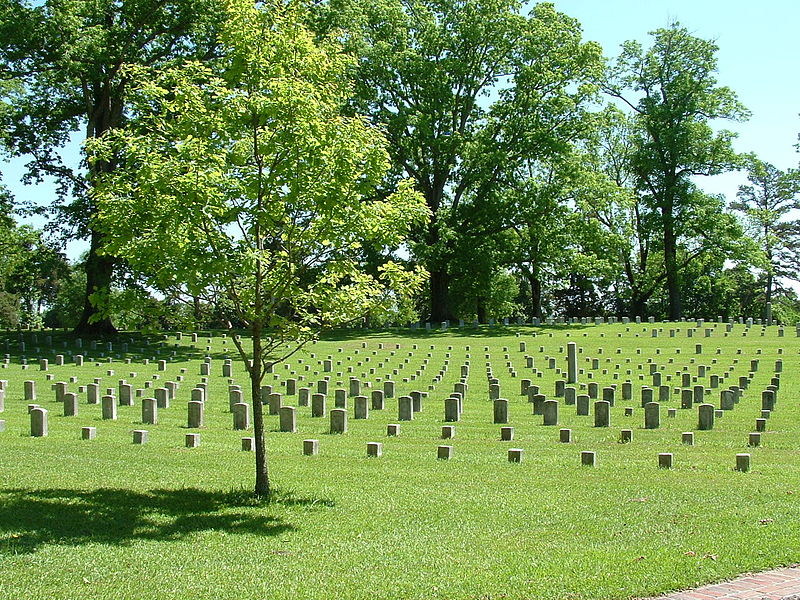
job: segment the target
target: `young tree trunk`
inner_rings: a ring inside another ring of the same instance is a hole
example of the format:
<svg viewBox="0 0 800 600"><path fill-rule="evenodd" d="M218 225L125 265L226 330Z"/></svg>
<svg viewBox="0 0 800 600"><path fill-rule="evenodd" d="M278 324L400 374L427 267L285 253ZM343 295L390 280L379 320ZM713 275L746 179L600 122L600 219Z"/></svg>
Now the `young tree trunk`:
<svg viewBox="0 0 800 600"><path fill-rule="evenodd" d="M90 247L85 267L87 278L83 313L74 331L76 334L87 335L106 335L118 333L108 316L93 321L93 319L99 312L89 296L98 291L109 293L115 262L112 257L98 255L97 252L102 242L101 235L93 229L91 233Z"/></svg>
<svg viewBox="0 0 800 600"><path fill-rule="evenodd" d="M261 400L261 391L262 369L261 360L262 344L260 327L254 327L252 332L253 364L249 371L251 386L251 398L253 418L255 449L256 477L254 494L260 498L270 498L271 488L269 479L265 440L263 412L263 406Z"/></svg>

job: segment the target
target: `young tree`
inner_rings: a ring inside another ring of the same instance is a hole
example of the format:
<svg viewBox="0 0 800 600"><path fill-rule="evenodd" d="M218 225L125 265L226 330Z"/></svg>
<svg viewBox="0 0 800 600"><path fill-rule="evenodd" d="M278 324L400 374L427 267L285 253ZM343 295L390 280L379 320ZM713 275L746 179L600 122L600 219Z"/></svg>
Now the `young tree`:
<svg viewBox="0 0 800 600"><path fill-rule="evenodd" d="M749 185L740 186L736 201L731 203L731 208L742 213L745 219L748 234L755 240L762 251L766 261L766 280L764 294L765 304L772 302L774 289L780 283L776 278L786 278L800 281L800 219L788 219L792 211L800 209L800 181L795 173L781 171L771 164L760 160L753 155L747 158L747 164Z"/></svg>
<svg viewBox="0 0 800 600"><path fill-rule="evenodd" d="M475 247L474 239L501 231L493 223L499 217L497 207L491 206L498 198L497 190L503 187L523 159L545 158L558 153L583 125L583 104L596 93L592 82L599 78L601 67L600 49L595 43L582 43L579 23L554 9L551 3L536 4L525 17L521 13L524 4L518 0L374 0L332 0L320 3L320 22L349 31L349 47L358 60L355 107L386 127L395 174L412 178L423 195L433 216L428 226L415 233L415 253L429 271L430 319L437 322L455 317L449 295L456 248ZM470 218L481 214L481 221Z"/></svg>
<svg viewBox="0 0 800 600"><path fill-rule="evenodd" d="M146 274L156 288L227 303L229 317L245 324L252 346L233 338L249 374L256 447L256 495L270 496L260 387L264 374L316 336L322 327L341 324L361 316L420 284L425 274L407 271L388 260L377 277L364 273L358 260L362 243L390 249L401 243L412 225L424 223L428 213L423 200L405 181L394 194L376 198L375 191L389 166L384 137L360 117L342 117L342 108L351 91L344 75L349 62L329 40L317 44L301 23L302 14L296 4L273 0L254 6L250 0L223 0L227 18L222 28L219 71L195 62L153 73L136 67L126 71L135 83L130 90L131 123L125 129L112 129L89 145L91 160L115 164L113 171L94 180L99 213L94 223L106 238L105 252L124 257L135 271Z"/></svg>
<svg viewBox="0 0 800 600"><path fill-rule="evenodd" d="M678 319L681 315L679 239L694 209L692 203L700 198L690 179L695 176L714 175L736 168L740 162L731 145L734 134L727 131L714 132L710 124L715 119L741 120L747 117L747 110L737 101L735 93L726 87L718 86L714 75L717 67L716 44L693 36L676 22L669 27L652 32L653 46L645 51L639 43L630 41L624 44L620 55L610 70L605 89L612 96L620 99L634 111L637 135L632 165L638 181L636 186L647 195L645 199L658 217L668 302L668 319Z"/></svg>
<svg viewBox="0 0 800 600"><path fill-rule="evenodd" d="M213 37L210 33L217 14L217 3L211 0L51 0L40 2L28 0L0 0L0 81L0 105L6 102L6 110L0 110L0 124L6 134L1 141L12 156L28 157L26 182L36 182L51 176L58 182L56 206L58 228L71 231L71 237L90 240L90 247L85 266L87 276L82 315L76 330L85 333L113 333L115 329L109 318L100 316L92 299L95 294L108 295L115 266L115 257L97 252L103 243L102 234L93 226L92 217L96 209L91 197L92 183L100 173L108 172L114 165L96 160L87 169L64 160L61 150L70 145L76 133L81 131L84 139L99 137L108 130L124 126L129 78L122 66L129 63L155 66L168 64L183 57L209 56L213 50Z"/></svg>

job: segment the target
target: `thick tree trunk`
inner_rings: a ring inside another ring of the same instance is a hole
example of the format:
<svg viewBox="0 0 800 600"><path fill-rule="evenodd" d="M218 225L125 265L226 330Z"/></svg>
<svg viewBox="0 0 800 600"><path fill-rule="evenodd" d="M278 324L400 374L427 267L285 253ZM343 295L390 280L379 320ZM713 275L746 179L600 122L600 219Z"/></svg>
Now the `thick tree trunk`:
<svg viewBox="0 0 800 600"><path fill-rule="evenodd" d="M477 318L479 322L483 324L488 322L487 313L485 304L482 300L477 302Z"/></svg>
<svg viewBox="0 0 800 600"><path fill-rule="evenodd" d="M634 292L632 295L631 300L630 315L632 318L639 317L645 317L646 309L646 304L647 298L638 293Z"/></svg>
<svg viewBox="0 0 800 600"><path fill-rule="evenodd" d="M252 341L253 353L253 365L249 372L251 383L251 398L253 418L255 449L256 477L254 490L256 497L269 498L271 492L271 488L269 479L265 440L263 412L263 407L261 399L261 393L262 367L260 358L262 350L261 345L261 332L259 328L254 328Z"/></svg>
<svg viewBox="0 0 800 600"><path fill-rule="evenodd" d="M536 275L529 275L528 278L531 290L530 311L530 317L541 319L542 317L542 294L541 281Z"/></svg>
<svg viewBox="0 0 800 600"><path fill-rule="evenodd" d="M90 247L85 267L87 278L83 313L75 329L75 334L88 335L106 335L115 334L117 331L108 316L98 318L99 310L92 300L91 295L97 292L109 294L115 262L113 258L108 256L100 256L97 252L101 245L102 241L100 233L93 230L91 234Z"/></svg>
<svg viewBox="0 0 800 600"><path fill-rule="evenodd" d="M430 321L434 323L454 319L449 304L449 274L443 269L437 269L430 272L430 292L431 302Z"/></svg>
<svg viewBox="0 0 800 600"><path fill-rule="evenodd" d="M682 311L681 303L680 286L677 259L677 242L675 233L674 220L672 213L672 208L671 204L663 209L664 233L664 254L668 307L668 319L672 321L676 321L680 320Z"/></svg>

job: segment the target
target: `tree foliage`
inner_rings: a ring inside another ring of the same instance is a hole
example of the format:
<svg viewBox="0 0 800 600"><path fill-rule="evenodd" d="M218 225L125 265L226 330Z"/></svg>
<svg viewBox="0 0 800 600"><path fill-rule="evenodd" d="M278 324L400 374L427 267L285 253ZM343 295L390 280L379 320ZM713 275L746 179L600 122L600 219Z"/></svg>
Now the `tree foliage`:
<svg viewBox="0 0 800 600"><path fill-rule="evenodd" d="M234 340L250 375L256 442L256 494L270 495L264 440L260 390L263 374L317 335L322 327L340 325L380 308L417 285L422 276L387 260L375 276L365 273L358 257L365 242L387 250L401 244L412 225L424 223L428 211L408 182L400 182L395 192L379 197L375 192L390 164L382 134L359 116L343 116L342 109L351 90L344 76L350 61L330 40L318 44L303 26L301 9L276 0L255 7L247 0L224 0L227 18L221 33L221 58L215 66L193 62L155 72L129 66L131 121L127 128L111 130L88 146L93 161L115 163L114 171L95 180L99 210L95 223L107 239L104 251L125 258L133 270L143 273L156 288L224 301L232 317L244 323L252 338L251 349Z"/></svg>

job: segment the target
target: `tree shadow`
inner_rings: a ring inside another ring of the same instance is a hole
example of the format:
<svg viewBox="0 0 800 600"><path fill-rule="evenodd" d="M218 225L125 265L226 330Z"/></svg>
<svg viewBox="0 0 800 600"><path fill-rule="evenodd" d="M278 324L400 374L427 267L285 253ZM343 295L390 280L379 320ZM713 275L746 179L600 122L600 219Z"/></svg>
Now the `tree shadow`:
<svg viewBox="0 0 800 600"><path fill-rule="evenodd" d="M141 491L112 488L101 488L92 490L52 489L13 489L0 491L0 555L34 553L41 547L51 545L78 545L92 543L126 545L138 540L179 540L199 532L215 530L231 534L275 536L296 530L296 526L274 515L265 514L264 505L257 502L252 495L244 491L224 492L190 488L174 490L160 489ZM290 494L277 494L273 504L300 506L311 508L333 506L331 501L297 497Z"/></svg>

